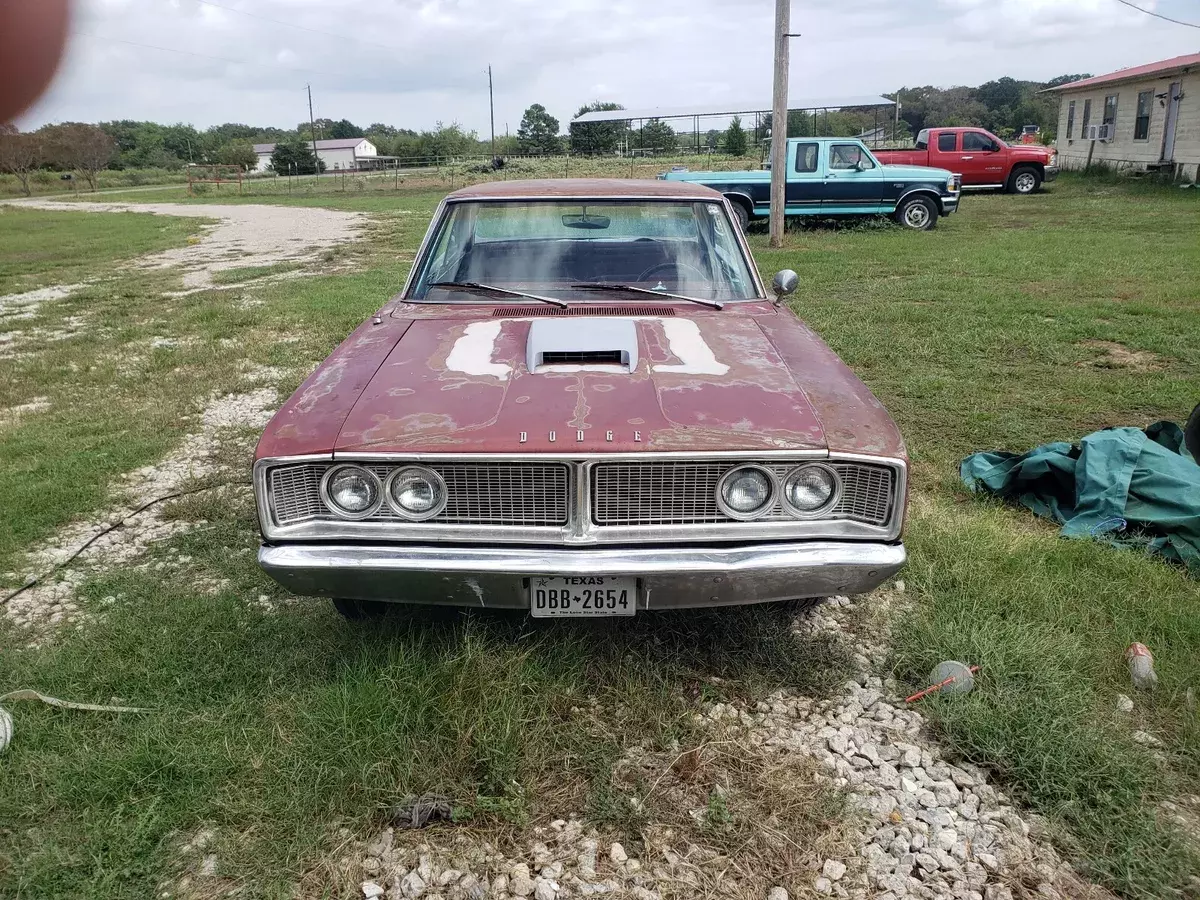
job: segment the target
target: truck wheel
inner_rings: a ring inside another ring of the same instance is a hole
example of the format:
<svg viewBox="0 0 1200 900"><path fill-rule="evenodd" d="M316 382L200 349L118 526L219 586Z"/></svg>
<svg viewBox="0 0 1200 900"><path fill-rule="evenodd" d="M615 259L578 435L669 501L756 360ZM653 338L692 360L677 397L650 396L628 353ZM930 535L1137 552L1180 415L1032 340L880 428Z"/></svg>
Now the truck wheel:
<svg viewBox="0 0 1200 900"><path fill-rule="evenodd" d="M359 600L351 599L333 599L332 602L336 610L347 620L359 620L377 618L384 615L392 604L380 601Z"/></svg>
<svg viewBox="0 0 1200 900"><path fill-rule="evenodd" d="M903 201L896 211L895 216L896 221L907 228L915 230L931 230L936 227L939 213L936 205L931 198L924 196L914 196Z"/></svg>
<svg viewBox="0 0 1200 900"><path fill-rule="evenodd" d="M1029 194L1037 190L1043 180L1036 168L1026 167L1017 167L1010 175L1006 189L1008 193Z"/></svg>
<svg viewBox="0 0 1200 900"><path fill-rule="evenodd" d="M745 206L740 202L731 200L730 205L740 228L745 232L748 226L750 219L749 213Z"/></svg>

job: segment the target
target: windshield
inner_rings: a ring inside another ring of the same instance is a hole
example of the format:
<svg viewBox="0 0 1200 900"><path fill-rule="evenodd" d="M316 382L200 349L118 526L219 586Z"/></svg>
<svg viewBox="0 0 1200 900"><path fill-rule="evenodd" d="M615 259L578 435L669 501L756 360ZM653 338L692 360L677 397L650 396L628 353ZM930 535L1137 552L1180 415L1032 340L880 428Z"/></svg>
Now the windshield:
<svg viewBox="0 0 1200 900"><path fill-rule="evenodd" d="M596 294L579 285L620 284L714 300L736 300L756 297L756 287L732 225L721 203L642 200L589 202L549 200L459 202L449 204L422 261L408 298L480 302L478 295L472 297L436 283L473 283L552 295L559 298L595 301ZM631 298L653 303L652 297Z"/></svg>

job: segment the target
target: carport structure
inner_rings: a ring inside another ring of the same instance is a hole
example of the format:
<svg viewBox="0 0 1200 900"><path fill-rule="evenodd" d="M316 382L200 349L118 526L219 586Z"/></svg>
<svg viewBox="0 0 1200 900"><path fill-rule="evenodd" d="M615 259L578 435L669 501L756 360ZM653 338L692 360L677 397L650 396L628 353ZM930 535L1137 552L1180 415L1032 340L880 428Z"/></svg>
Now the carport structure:
<svg viewBox="0 0 1200 900"><path fill-rule="evenodd" d="M754 141L756 145L765 135L765 117L771 113L771 104L749 103L724 103L694 106L628 109L588 112L571 121L570 125L622 121L627 122L632 130L634 121L640 131L647 120L690 120L694 131L696 153L701 152L701 120L754 115ZM814 135L818 129L819 114L823 111L827 117L829 110L860 109L876 109L875 132L880 130L880 111L888 109L884 124L895 119L896 101L880 95L796 98L789 101L789 113L800 111L812 114L814 122Z"/></svg>

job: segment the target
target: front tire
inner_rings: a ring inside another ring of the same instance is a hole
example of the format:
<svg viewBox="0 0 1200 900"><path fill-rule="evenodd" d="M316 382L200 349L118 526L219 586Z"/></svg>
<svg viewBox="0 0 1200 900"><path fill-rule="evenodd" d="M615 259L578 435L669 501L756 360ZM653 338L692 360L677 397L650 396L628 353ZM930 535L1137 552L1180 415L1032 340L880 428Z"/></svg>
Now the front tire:
<svg viewBox="0 0 1200 900"><path fill-rule="evenodd" d="M896 222L909 229L924 231L931 230L936 227L939 214L937 206L931 198L924 196L915 196L904 200L897 209L895 215Z"/></svg>
<svg viewBox="0 0 1200 900"><path fill-rule="evenodd" d="M747 230L750 219L750 215L744 204L732 200L729 201L736 220L743 233Z"/></svg>
<svg viewBox="0 0 1200 900"><path fill-rule="evenodd" d="M347 620L355 621L379 618L386 614L391 604L379 601L334 598L332 602L336 610Z"/></svg>
<svg viewBox="0 0 1200 900"><path fill-rule="evenodd" d="M1029 167L1017 167L1010 175L1006 188L1007 192L1024 195L1033 193L1039 188L1042 182L1042 177L1036 168Z"/></svg>

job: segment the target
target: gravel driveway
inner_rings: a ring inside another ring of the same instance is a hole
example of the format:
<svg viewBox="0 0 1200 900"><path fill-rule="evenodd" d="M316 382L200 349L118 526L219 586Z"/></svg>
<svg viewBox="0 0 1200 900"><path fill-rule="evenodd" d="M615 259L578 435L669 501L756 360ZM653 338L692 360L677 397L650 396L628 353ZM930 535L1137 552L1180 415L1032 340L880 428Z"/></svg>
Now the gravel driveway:
<svg viewBox="0 0 1200 900"><path fill-rule="evenodd" d="M218 220L215 224L202 226L209 230L202 241L144 257L138 263L149 268L183 267L185 289L205 289L213 286L213 273L228 269L268 266L290 261L310 260L315 252L358 239L368 220L364 213L306 207L241 204L236 205L160 203L133 204L62 201L27 199L8 202L14 205L54 211L77 212L126 212Z"/></svg>

